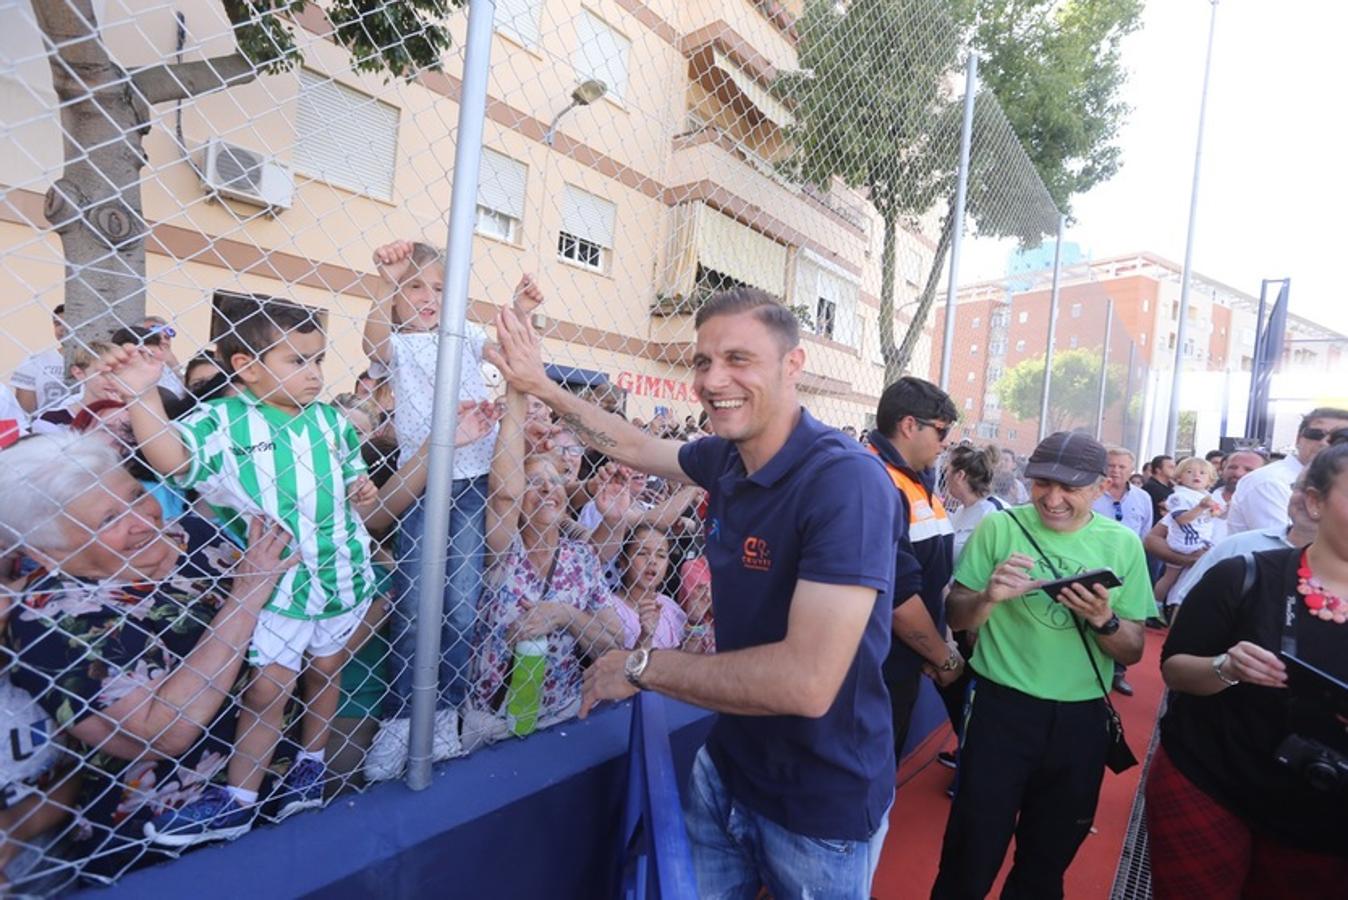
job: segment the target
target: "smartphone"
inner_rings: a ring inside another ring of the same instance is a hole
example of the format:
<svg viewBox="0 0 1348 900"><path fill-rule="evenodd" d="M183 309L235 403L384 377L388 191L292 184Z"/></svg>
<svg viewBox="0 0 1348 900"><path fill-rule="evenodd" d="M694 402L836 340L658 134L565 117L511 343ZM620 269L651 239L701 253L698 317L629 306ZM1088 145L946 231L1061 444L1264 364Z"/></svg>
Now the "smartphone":
<svg viewBox="0 0 1348 900"><path fill-rule="evenodd" d="M1282 652L1278 655L1286 667L1289 680L1288 684L1295 696L1309 701L1313 701L1340 716L1348 716L1348 684L1332 675L1289 653Z"/></svg>
<svg viewBox="0 0 1348 900"><path fill-rule="evenodd" d="M1068 586L1074 584L1080 584L1088 590L1092 589L1095 585L1101 585L1108 589L1120 587L1124 582L1111 570L1107 568L1101 568L1087 571L1065 578L1044 583L1040 589L1053 599L1057 600L1060 593Z"/></svg>

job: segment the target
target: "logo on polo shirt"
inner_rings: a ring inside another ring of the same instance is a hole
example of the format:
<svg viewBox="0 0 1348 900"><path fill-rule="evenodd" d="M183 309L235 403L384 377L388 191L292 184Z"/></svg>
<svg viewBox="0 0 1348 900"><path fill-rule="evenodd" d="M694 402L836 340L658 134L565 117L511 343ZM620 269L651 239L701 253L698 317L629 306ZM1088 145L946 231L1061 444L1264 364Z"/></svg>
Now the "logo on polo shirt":
<svg viewBox="0 0 1348 900"><path fill-rule="evenodd" d="M771 566L770 552L766 541L761 538L750 536L744 540L742 562L744 567L755 571L766 572L770 570Z"/></svg>

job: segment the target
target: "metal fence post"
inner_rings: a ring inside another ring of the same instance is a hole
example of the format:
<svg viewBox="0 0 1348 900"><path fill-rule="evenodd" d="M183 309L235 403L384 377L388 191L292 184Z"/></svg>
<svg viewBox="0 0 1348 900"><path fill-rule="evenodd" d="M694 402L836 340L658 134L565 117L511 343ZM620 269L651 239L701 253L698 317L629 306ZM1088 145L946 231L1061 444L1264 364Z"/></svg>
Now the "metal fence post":
<svg viewBox="0 0 1348 900"><path fill-rule="evenodd" d="M1049 404L1051 384L1051 373L1056 335L1056 323L1059 306L1063 241L1066 216L1060 213L1056 233L1046 350L1038 434L1038 441L1042 441L1047 434Z"/></svg>
<svg viewBox="0 0 1348 900"><path fill-rule="evenodd" d="M1187 327L1187 317L1192 276L1192 257L1195 235L1204 130L1218 0L1211 0L1212 5L1199 116L1184 262L1182 272L1175 351L1165 445L1165 451L1173 456L1177 450L1180 395Z"/></svg>
<svg viewBox="0 0 1348 900"><path fill-rule="evenodd" d="M1113 298L1107 298L1105 331L1102 352L1098 401L1098 412L1095 433L1096 440L1103 442L1103 433L1107 393L1108 366L1112 333L1112 322L1114 306Z"/></svg>
<svg viewBox="0 0 1348 900"><path fill-rule="evenodd" d="M417 791L430 785L434 720L438 684L443 597L452 496L454 447L462 358L464 352L469 279L487 91L495 0L470 0L458 123L453 186L448 226L446 271L443 291L427 479L424 500L426 510L423 540L428 551L423 553L412 688L407 785Z"/></svg>
<svg viewBox="0 0 1348 900"><path fill-rule="evenodd" d="M977 80L977 53L969 51L966 69L966 87L964 101L959 163L947 292L943 344L939 385L942 390L948 390L955 330L955 317L958 288L958 276L964 225L971 152L971 144Z"/></svg>

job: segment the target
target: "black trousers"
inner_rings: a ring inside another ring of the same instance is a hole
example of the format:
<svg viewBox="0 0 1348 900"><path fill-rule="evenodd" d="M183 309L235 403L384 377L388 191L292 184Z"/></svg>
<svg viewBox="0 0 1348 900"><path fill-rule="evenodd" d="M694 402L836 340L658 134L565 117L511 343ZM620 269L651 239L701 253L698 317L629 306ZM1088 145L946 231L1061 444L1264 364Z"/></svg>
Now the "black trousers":
<svg viewBox="0 0 1348 900"><path fill-rule="evenodd" d="M910 730L912 715L919 693L923 676L919 670L908 676L897 678L886 675L885 681L890 696L895 744L894 748L896 763L901 762L904 745Z"/></svg>
<svg viewBox="0 0 1348 900"><path fill-rule="evenodd" d="M954 733L958 741L963 736L963 716L968 687L971 680L971 670L967 665L958 679L944 687L939 687L938 691L945 707ZM966 661L973 656L973 641L969 631L954 631L953 635L960 651Z"/></svg>
<svg viewBox="0 0 1348 900"><path fill-rule="evenodd" d="M1050 900L1063 897L1063 876L1093 823L1110 742L1104 701L1064 702L1044 701L974 675L960 753L955 795L945 834L938 876L931 895L934 900L983 900L991 890L1013 835L1016 841L1014 864L1001 895L1004 900Z"/></svg>

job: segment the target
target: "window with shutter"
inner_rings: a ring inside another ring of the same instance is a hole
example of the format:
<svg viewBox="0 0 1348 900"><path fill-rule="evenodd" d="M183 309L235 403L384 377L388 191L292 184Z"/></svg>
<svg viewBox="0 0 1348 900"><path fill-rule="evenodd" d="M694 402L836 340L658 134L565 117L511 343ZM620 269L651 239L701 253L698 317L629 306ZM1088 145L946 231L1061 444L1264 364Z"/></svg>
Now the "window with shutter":
<svg viewBox="0 0 1348 900"><path fill-rule="evenodd" d="M607 96L620 103L623 102L628 82L628 63L631 41L588 10L583 10L576 18L577 45L572 60L576 73L580 79L596 78L606 84Z"/></svg>
<svg viewBox="0 0 1348 900"><path fill-rule="evenodd" d="M524 209L527 168L523 163L484 147L480 170L477 203L477 233L512 242L516 241Z"/></svg>
<svg viewBox="0 0 1348 900"><path fill-rule="evenodd" d="M528 48L535 47L540 41L540 14L543 0L497 0L494 25L496 30Z"/></svg>
<svg viewBox="0 0 1348 900"><path fill-rule="evenodd" d="M611 202L570 185L566 185L563 198L561 231L559 235L558 250L559 258L596 271L607 271L612 250L616 209Z"/></svg>
<svg viewBox="0 0 1348 900"><path fill-rule="evenodd" d="M859 285L842 271L803 248L796 253L795 305L806 307L812 314L816 333L857 349L862 347L862 326L859 319Z"/></svg>
<svg viewBox="0 0 1348 900"><path fill-rule="evenodd" d="M308 69L301 69L292 162L297 170L333 185L381 199L392 201L399 120L399 109Z"/></svg>

